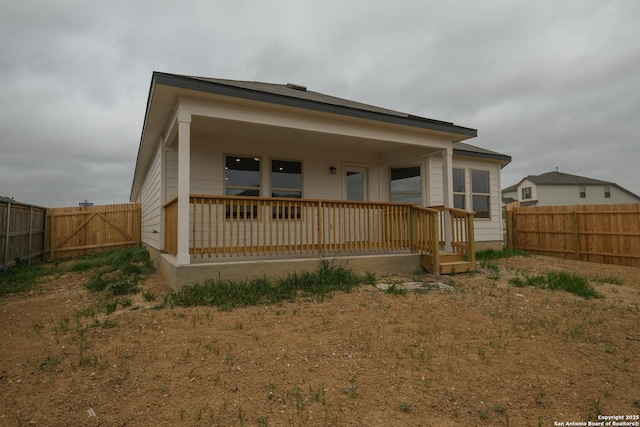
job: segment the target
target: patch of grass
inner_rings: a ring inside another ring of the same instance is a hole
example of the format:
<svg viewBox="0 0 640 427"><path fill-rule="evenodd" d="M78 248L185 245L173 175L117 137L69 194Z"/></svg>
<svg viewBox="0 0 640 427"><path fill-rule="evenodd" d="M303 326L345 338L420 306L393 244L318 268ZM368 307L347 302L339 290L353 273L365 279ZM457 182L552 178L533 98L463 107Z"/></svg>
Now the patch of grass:
<svg viewBox="0 0 640 427"><path fill-rule="evenodd" d="M509 280L509 283L519 287L532 286L544 289L559 290L563 290L585 298L600 298L602 297L590 284L586 278L578 274L560 271L552 271L542 275L526 275L522 278L518 276Z"/></svg>
<svg viewBox="0 0 640 427"><path fill-rule="evenodd" d="M622 286L624 283L624 281L616 277L610 276L604 276L592 275L594 276L590 276L590 280L595 283L600 284L611 284L619 286Z"/></svg>
<svg viewBox="0 0 640 427"><path fill-rule="evenodd" d="M476 251L476 260L481 261L488 261L505 258L509 258L519 256L527 257L530 256L527 252L522 250L516 249L512 249L504 247L500 250L491 249L487 249Z"/></svg>
<svg viewBox="0 0 640 427"><path fill-rule="evenodd" d="M16 265L8 269L4 272L0 272L0 296L15 293L21 293L28 292L36 288L40 280L47 275L51 274L51 270L39 264L26 265L26 262L18 262Z"/></svg>
<svg viewBox="0 0 640 427"><path fill-rule="evenodd" d="M323 261L315 272L292 273L283 278L272 281L266 278L257 278L240 282L225 280L208 280L202 284L198 283L185 287L179 292L169 295L165 299L165 304L172 306L216 306L226 309L263 304L276 303L286 300L294 300L298 295L309 296L320 302L327 296L331 296L335 291L350 292L353 288L364 283L371 284L375 283L375 276L369 274L359 275L345 265L329 261Z"/></svg>
<svg viewBox="0 0 640 427"><path fill-rule="evenodd" d="M139 292L139 284L152 269L152 264L150 260L148 252L145 248L138 247L136 248L131 248L91 254L84 257L72 265L71 269L77 269L84 272L86 268L94 270L87 287L90 291L99 292L106 291L115 296L125 295Z"/></svg>

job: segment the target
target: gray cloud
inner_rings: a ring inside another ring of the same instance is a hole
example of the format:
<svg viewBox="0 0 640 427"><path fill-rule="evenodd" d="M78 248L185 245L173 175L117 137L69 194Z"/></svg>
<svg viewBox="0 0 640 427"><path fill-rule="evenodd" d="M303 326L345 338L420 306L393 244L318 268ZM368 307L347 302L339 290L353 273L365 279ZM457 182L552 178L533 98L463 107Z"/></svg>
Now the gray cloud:
<svg viewBox="0 0 640 427"><path fill-rule="evenodd" d="M513 162L503 171L503 186L513 184L523 177L556 169L614 182L640 195L637 165L640 160L637 132L640 114L640 49L639 2L586 0L460 1L454 2L410 1L375 3L367 1L221 1L117 0L96 2L27 0L0 4L0 195L48 206L73 205L86 198L99 203L121 203L128 199L152 70L226 78L304 84L312 90L477 128L480 137L469 142L513 156Z"/></svg>

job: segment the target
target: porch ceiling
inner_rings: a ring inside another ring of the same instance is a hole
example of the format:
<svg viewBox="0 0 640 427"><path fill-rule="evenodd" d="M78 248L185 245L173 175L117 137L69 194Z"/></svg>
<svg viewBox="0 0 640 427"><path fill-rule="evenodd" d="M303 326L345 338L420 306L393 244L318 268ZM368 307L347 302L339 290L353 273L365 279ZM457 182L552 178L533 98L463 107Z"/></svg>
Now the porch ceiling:
<svg viewBox="0 0 640 427"><path fill-rule="evenodd" d="M392 151L408 148L415 150L417 146L397 141L357 137L335 133L311 131L307 130L260 124L200 116L194 116L192 119L191 130L193 134L203 135L226 139L232 141L248 141L287 145L292 143L301 144L312 147L320 147L326 150L336 149L365 150L379 155ZM420 151L426 155L439 150L433 147L420 147Z"/></svg>

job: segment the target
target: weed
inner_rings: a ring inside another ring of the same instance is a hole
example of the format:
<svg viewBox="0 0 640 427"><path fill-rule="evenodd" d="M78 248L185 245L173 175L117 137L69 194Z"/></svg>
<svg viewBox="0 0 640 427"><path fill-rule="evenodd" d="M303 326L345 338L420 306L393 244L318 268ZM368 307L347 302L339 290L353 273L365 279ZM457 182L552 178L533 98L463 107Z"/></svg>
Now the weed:
<svg viewBox="0 0 640 427"><path fill-rule="evenodd" d="M546 390L543 386L540 381L540 379L538 376L537 381L537 389L538 391L534 399L536 404L542 404L543 402L542 398L543 399L546 394Z"/></svg>
<svg viewBox="0 0 640 427"><path fill-rule="evenodd" d="M407 413L411 412L412 408L411 404L410 404L407 402L403 402L399 407L401 411Z"/></svg>
<svg viewBox="0 0 640 427"><path fill-rule="evenodd" d="M500 403L497 403L492 405L492 410L500 414L504 414L506 411L506 409L504 405Z"/></svg>
<svg viewBox="0 0 640 427"><path fill-rule="evenodd" d="M48 352L47 353L45 360L39 365L40 370L45 371L49 371L51 370L60 363L60 360L55 356Z"/></svg>
<svg viewBox="0 0 640 427"><path fill-rule="evenodd" d="M106 313L107 315L111 314L116 311L117 305L117 301L111 301L105 303L105 307Z"/></svg>
<svg viewBox="0 0 640 427"><path fill-rule="evenodd" d="M479 415L482 420L486 420L488 419L488 415L487 411L483 410L482 409L479 413Z"/></svg>
<svg viewBox="0 0 640 427"><path fill-rule="evenodd" d="M359 386L353 385L346 387L344 390L345 393L351 397L355 398L356 397L359 395Z"/></svg>
<svg viewBox="0 0 640 427"><path fill-rule="evenodd" d="M226 309L292 300L300 293L322 301L325 297L330 296L336 291L348 292L356 286L365 283L371 283L375 277L370 274L360 276L344 265L338 265L334 262L323 260L315 272L293 273L272 282L266 278L260 278L239 282L221 280L215 281L211 280L185 287L179 292L168 295L165 299L165 304L171 306L216 306Z"/></svg>
<svg viewBox="0 0 640 427"><path fill-rule="evenodd" d="M151 302L155 301L156 297L155 293L152 291L144 291L142 294L143 297L146 301Z"/></svg>
<svg viewBox="0 0 640 427"><path fill-rule="evenodd" d="M51 270L39 264L26 265L26 262L18 262L15 266L0 274L0 296L1 296L13 293L21 293L28 292L36 288L40 280L51 273Z"/></svg>
<svg viewBox="0 0 640 427"><path fill-rule="evenodd" d="M102 324L102 327L105 328L111 328L115 327L117 323L116 320L112 319L105 319Z"/></svg>
<svg viewBox="0 0 640 427"><path fill-rule="evenodd" d="M259 427L268 427L268 419L270 419L266 416L262 416L262 417L257 418L257 422Z"/></svg>
<svg viewBox="0 0 640 427"><path fill-rule="evenodd" d="M601 298L601 296L589 283L586 278L577 274L560 271L550 271L543 275L530 276L525 273L524 278L518 277L514 277L508 281L517 287L532 286L544 289L557 290L563 290L585 298Z"/></svg>
<svg viewBox="0 0 640 427"><path fill-rule="evenodd" d="M615 285L620 286L624 284L624 281L616 277L610 276L604 276L592 275L591 277L590 275L590 280L598 284L611 284Z"/></svg>
<svg viewBox="0 0 640 427"><path fill-rule="evenodd" d="M42 330L44 329L44 325L41 321L33 324L33 329L38 335L42 336Z"/></svg>
<svg viewBox="0 0 640 427"><path fill-rule="evenodd" d="M481 250L476 252L476 260L481 261L492 260L504 258L509 258L519 256L527 257L530 255L525 251L517 249L512 249L504 247L500 250L491 249L487 249Z"/></svg>
<svg viewBox="0 0 640 427"><path fill-rule="evenodd" d="M394 283L393 282L385 291L386 293L394 295L399 295L406 296L408 291L407 290L407 289L401 286Z"/></svg>
<svg viewBox="0 0 640 427"><path fill-rule="evenodd" d="M132 305L132 299L130 298L120 298L116 301L124 308L129 307Z"/></svg>
<svg viewBox="0 0 640 427"><path fill-rule="evenodd" d="M68 332L70 329L70 322L69 318L65 316L61 319L60 319L59 323L61 331L66 332Z"/></svg>

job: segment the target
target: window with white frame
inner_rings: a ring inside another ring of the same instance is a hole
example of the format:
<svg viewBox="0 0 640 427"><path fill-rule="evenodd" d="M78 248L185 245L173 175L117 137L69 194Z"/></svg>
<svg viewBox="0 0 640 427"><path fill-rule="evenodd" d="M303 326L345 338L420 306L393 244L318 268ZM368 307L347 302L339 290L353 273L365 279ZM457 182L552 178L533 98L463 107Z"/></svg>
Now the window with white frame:
<svg viewBox="0 0 640 427"><path fill-rule="evenodd" d="M490 175L488 171L476 170L471 170L472 209L475 213L475 218L484 218L488 219L491 217L490 212Z"/></svg>
<svg viewBox="0 0 640 427"><path fill-rule="evenodd" d="M410 203L420 205L422 204L420 167L402 167L398 168L390 168L390 183L391 201L399 203Z"/></svg>
<svg viewBox="0 0 640 427"><path fill-rule="evenodd" d="M454 208L462 209L466 209L466 184L465 169L459 169L453 168L453 196Z"/></svg>
<svg viewBox="0 0 640 427"><path fill-rule="evenodd" d="M611 196L611 191L610 186L604 186L604 198L610 198Z"/></svg>
<svg viewBox="0 0 640 427"><path fill-rule="evenodd" d="M586 198L586 187L584 186L579 186L579 197L582 198Z"/></svg>
<svg viewBox="0 0 640 427"><path fill-rule="evenodd" d="M532 198L532 194L531 187L523 187L522 190L522 200L527 200Z"/></svg>

